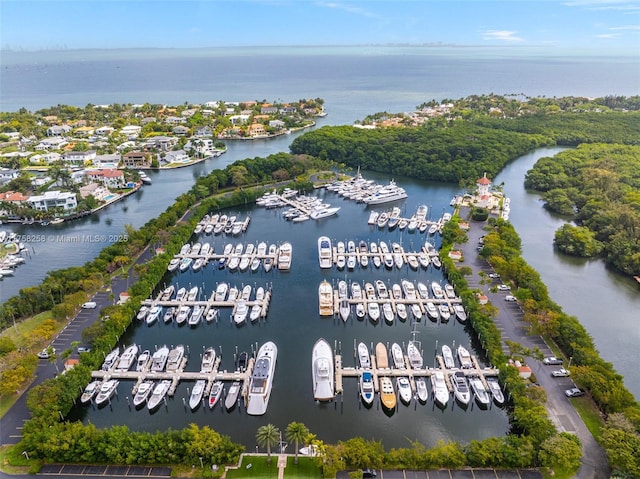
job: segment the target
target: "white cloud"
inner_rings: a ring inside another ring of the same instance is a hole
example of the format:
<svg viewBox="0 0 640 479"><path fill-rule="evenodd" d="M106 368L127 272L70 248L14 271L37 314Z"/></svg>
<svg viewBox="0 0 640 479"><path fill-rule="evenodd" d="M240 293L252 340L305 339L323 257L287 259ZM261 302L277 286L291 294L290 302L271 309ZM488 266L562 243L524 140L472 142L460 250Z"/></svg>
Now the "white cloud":
<svg viewBox="0 0 640 479"><path fill-rule="evenodd" d="M640 5L636 2L629 0L574 0L563 3L563 5L570 7L582 7L591 10L606 10L629 11L633 12L640 11Z"/></svg>
<svg viewBox="0 0 640 479"><path fill-rule="evenodd" d="M640 25L626 25L628 26L611 27L610 30L617 31L640 31Z"/></svg>
<svg viewBox="0 0 640 479"><path fill-rule="evenodd" d="M615 33L610 33L608 34L599 34L595 35L596 38L605 39L613 39L618 38L622 35Z"/></svg>
<svg viewBox="0 0 640 479"><path fill-rule="evenodd" d="M316 2L317 6L339 10L345 11L345 12L361 16L373 18L380 18L380 16L360 7L353 6L342 3L336 2L324 2Z"/></svg>
<svg viewBox="0 0 640 479"><path fill-rule="evenodd" d="M482 33L483 40L494 40L508 42L520 42L525 41L516 35L517 31L501 30L489 30Z"/></svg>

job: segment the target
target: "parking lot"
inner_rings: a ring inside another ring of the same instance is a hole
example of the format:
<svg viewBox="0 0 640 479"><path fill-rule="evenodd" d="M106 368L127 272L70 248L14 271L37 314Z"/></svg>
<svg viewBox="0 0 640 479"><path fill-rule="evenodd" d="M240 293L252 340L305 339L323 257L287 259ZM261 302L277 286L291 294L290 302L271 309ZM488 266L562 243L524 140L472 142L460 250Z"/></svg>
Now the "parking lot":
<svg viewBox="0 0 640 479"><path fill-rule="evenodd" d="M542 475L538 470L524 469L517 470L479 469L465 469L459 470L440 469L436 470L376 470L376 479L542 479ZM348 479L349 475L349 471L342 471L337 474L336 479Z"/></svg>
<svg viewBox="0 0 640 479"><path fill-rule="evenodd" d="M171 468L167 467L124 466L92 465L49 464L42 467L38 475L70 476L87 477L145 477L150 478L171 477Z"/></svg>

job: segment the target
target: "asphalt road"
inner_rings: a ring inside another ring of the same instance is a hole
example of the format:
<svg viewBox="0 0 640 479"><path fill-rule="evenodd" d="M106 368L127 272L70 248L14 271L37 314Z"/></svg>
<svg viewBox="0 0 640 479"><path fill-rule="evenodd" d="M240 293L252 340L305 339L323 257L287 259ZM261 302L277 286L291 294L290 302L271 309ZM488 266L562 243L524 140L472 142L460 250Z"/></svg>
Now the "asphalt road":
<svg viewBox="0 0 640 479"><path fill-rule="evenodd" d="M611 477L605 452L598 444L564 393L565 390L575 386L570 377L552 377L551 372L560 366L547 366L538 360L528 359L528 364L532 369L540 385L545 389L547 396L546 407L549 417L559 431L572 433L578 436L583 446L582 465L576 477L580 479L605 479ZM493 305L500 309L494 320L502 335L504 352L509 353L505 340L515 341L528 348L538 347L546 357L554 354L540 336L527 334L526 323L522 322L523 313L518 303L505 301L505 297L511 293L507 291L491 292L491 289L502 282L495 278L492 283L480 284L481 277L477 275L481 270L488 274L495 272L486 260L478 256L477 248L481 237L487 233L483 229L486 223L470 222L470 228L467 234L468 242L456 247L463 252L464 265L472 268L473 274L467 278L470 287L483 290ZM461 217L466 217L466 209L460 212Z"/></svg>

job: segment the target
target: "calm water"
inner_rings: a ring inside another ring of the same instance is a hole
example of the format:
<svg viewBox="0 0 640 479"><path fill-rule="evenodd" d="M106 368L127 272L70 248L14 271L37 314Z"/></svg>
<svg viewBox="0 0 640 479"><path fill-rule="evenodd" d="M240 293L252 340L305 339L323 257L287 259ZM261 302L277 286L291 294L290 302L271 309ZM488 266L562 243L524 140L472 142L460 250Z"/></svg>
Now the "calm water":
<svg viewBox="0 0 640 479"><path fill-rule="evenodd" d="M239 210L240 215L250 212L252 218L248 233L234 241L280 243L288 239L293 244L293 267L289 273L232 273L209 266L203 271L167 275L164 282L182 286L199 285L209 297L218 282L224 281L233 285L272 286L273 295L266 322L237 328L230 320L230 309L223 310L219 324L201 326L196 329L158 324L152 327L139 323L130 329L122 340L126 344L133 342L149 349L162 344L188 344L193 355L187 370L199 370L202 349L212 345L222 350L222 369L234 369L234 351L249 350L253 344L273 340L279 348L274 387L268 411L264 417L251 417L237 410L231 413L201 408L194 413L184 409L183 398L188 399L187 383L181 384L175 398L149 418L148 410L129 410L126 398L133 383L121 383L118 398L109 409L81 408L75 415L100 426L124 422L134 429L151 430L183 427L192 422L209 425L252 448L257 427L268 422L283 428L291 421L302 421L323 440L334 441L355 435L381 439L387 447L407 446L413 438L432 445L441 438L463 441L504 434L509 427L505 412L497 408L483 411L474 406L465 411L453 405L443 412L432 404L403 406L390 418L380 409L377 402L370 410L363 407L358 398L356 380L345 379L345 394L332 404L318 404L313 401L311 375L311 350L315 341L322 336L343 351L345 365L355 365L353 358L354 341L377 342L407 342L410 338L411 322L377 325L354 318L344 325L342 320L323 319L318 315L317 288L323 277L334 283L341 279L363 282L381 278L390 286L404 278L426 282L443 280L441 271L412 272L406 267L402 270L366 269L353 272L320 270L317 258L317 237L327 234L334 240L400 241L406 249L417 250L424 244L425 235L382 231L367 225L369 209L327 192L324 200L342 208L338 216L321 221L296 224L283 220L279 211L256 208L249 211ZM455 343L469 345L469 335L459 323L438 324L423 320L417 324L418 339L422 341L427 364L432 364L436 345ZM408 190L410 198L402 205L410 215L421 202L429 205L436 218L440 216L455 190L448 186L424 184L398 179ZM202 239L212 241L219 252L229 239L203 235Z"/></svg>

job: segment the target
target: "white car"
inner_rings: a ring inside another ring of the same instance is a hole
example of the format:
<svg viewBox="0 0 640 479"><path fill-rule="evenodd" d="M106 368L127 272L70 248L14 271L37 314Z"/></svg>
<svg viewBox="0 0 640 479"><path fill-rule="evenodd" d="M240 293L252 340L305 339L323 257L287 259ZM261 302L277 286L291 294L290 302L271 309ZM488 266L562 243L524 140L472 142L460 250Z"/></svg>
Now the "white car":
<svg viewBox="0 0 640 479"><path fill-rule="evenodd" d="M500 278L499 274L497 273L490 273L488 276L488 277L493 279Z"/></svg>
<svg viewBox="0 0 640 479"><path fill-rule="evenodd" d="M570 375L570 371L565 369L566 368L562 368L557 370L552 371L552 376L557 377L567 377Z"/></svg>
<svg viewBox="0 0 640 479"><path fill-rule="evenodd" d="M561 358L557 358L557 357L552 356L550 357L545 357L542 362L546 365L561 365L563 364L563 360Z"/></svg>
<svg viewBox="0 0 640 479"><path fill-rule="evenodd" d="M82 308L85 309L94 309L97 307L97 303L93 301L89 301L91 302L86 302L82 304Z"/></svg>
<svg viewBox="0 0 640 479"><path fill-rule="evenodd" d="M503 284L499 285L498 284L497 289L500 291L510 291L510 286Z"/></svg>
<svg viewBox="0 0 640 479"><path fill-rule="evenodd" d="M511 295L506 295L504 299L505 301L512 302L516 302L517 300L515 296Z"/></svg>
<svg viewBox="0 0 640 479"><path fill-rule="evenodd" d="M55 348L45 348L37 354L38 358L43 359L49 359L53 354L54 356L56 351Z"/></svg>

